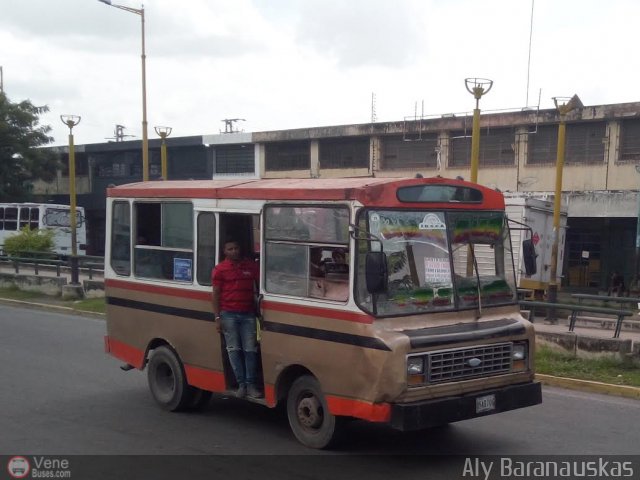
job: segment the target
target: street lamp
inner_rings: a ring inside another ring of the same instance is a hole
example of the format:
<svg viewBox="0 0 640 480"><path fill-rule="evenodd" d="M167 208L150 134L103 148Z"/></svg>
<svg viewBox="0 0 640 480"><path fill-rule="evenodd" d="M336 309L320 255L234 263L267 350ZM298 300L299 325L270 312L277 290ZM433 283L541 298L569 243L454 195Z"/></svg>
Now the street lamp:
<svg viewBox="0 0 640 480"><path fill-rule="evenodd" d="M467 89L474 97L476 101L476 106L473 115L472 140L471 163L470 181L477 184L479 162L480 140L480 116L479 101L482 96L490 91L493 84L493 80L482 78L465 78L465 85Z"/></svg>
<svg viewBox="0 0 640 480"><path fill-rule="evenodd" d="M81 117L74 115L60 115L61 120L69 129L69 181L70 203L70 217L71 239L71 255L70 259L71 271L71 285L79 285L78 259L77 254L77 241L76 232L77 228L76 221L76 186L75 163L75 157L74 140L72 131L73 127L80 123Z"/></svg>
<svg viewBox="0 0 640 480"><path fill-rule="evenodd" d="M166 138L170 135L172 131L172 127L161 126L157 126L153 128L161 138L161 175L163 180L168 180L167 155Z"/></svg>
<svg viewBox="0 0 640 480"><path fill-rule="evenodd" d="M548 294L548 299L550 303L556 303L558 286L557 275L558 255L560 232L560 215L562 184L563 168L565 157L566 115L575 109L584 107L578 96L574 95L573 97L553 97L554 103L559 113L559 121L556 164L556 180L554 202L553 233L553 240L551 256L550 275ZM553 309L549 315L550 319L555 319L555 309Z"/></svg>
<svg viewBox="0 0 640 480"><path fill-rule="evenodd" d="M148 143L147 120L146 95L146 65L145 42L145 24L144 5L139 9L132 8L112 3L111 0L97 0L102 3L133 13L141 17L142 35L142 51L141 55L142 69L142 109L143 113L142 126L142 149L143 171L143 181L149 181L149 156Z"/></svg>

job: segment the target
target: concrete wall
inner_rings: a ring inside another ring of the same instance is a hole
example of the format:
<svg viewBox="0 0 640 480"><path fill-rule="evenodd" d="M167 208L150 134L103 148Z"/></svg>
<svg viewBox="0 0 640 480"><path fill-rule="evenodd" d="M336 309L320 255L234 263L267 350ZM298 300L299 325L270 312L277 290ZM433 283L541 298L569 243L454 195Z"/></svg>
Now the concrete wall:
<svg viewBox="0 0 640 480"><path fill-rule="evenodd" d="M25 275L5 273L0 273L0 288L17 288L20 290L40 293L46 295L56 297L62 296L64 287L68 285L67 277L55 277L39 275ZM95 298L104 297L104 282L100 280L84 280L82 283L83 296L87 298Z"/></svg>

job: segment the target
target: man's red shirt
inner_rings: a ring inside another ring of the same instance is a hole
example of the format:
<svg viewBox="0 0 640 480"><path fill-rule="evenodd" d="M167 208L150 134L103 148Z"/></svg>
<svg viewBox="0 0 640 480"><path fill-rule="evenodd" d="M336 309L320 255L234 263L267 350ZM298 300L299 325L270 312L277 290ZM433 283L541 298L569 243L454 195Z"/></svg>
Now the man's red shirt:
<svg viewBox="0 0 640 480"><path fill-rule="evenodd" d="M257 282L259 277L259 270L257 262L245 259L235 262L225 259L213 268L212 273L212 285L218 288L220 293L220 307L221 311L243 312L254 312L254 282Z"/></svg>

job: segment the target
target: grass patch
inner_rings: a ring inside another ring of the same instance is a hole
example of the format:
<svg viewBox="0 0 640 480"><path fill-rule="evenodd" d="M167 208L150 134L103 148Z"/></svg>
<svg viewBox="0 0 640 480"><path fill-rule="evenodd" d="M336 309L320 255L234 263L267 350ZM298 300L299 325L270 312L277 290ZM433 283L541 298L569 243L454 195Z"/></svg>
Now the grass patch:
<svg viewBox="0 0 640 480"><path fill-rule="evenodd" d="M63 300L59 297L45 295L40 292L23 291L16 287L0 288L0 298L15 300L30 301L37 303L41 303L69 307L75 310L82 311L100 313L105 313L106 309L105 298L93 298L74 301L75 300Z"/></svg>
<svg viewBox="0 0 640 480"><path fill-rule="evenodd" d="M90 298L92 299L87 299L75 301L70 305L73 309L81 311L85 311L105 314L106 308L105 298Z"/></svg>
<svg viewBox="0 0 640 480"><path fill-rule="evenodd" d="M539 346L536 350L536 373L545 374L562 377L596 381L610 384L640 387L640 368L631 362L610 358L589 359L577 358L568 353L564 353L553 350L547 346Z"/></svg>
<svg viewBox="0 0 640 480"><path fill-rule="evenodd" d="M15 300L30 300L42 297L42 293L38 292L25 291L21 290L16 287L12 287L8 288L0 288L0 298L5 298Z"/></svg>

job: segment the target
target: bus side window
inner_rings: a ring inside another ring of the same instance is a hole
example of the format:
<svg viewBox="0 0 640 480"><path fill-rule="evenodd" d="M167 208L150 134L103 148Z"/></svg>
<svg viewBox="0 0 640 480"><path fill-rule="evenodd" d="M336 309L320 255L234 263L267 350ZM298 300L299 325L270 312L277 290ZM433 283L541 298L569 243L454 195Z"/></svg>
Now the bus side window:
<svg viewBox="0 0 640 480"><path fill-rule="evenodd" d="M340 206L281 206L276 205L265 208L266 251L264 252L266 292L296 296L318 298L339 301L347 301L349 296L348 226L349 212L347 208Z"/></svg>
<svg viewBox="0 0 640 480"><path fill-rule="evenodd" d="M30 212L30 208L28 207L22 207L20 208L19 219L19 229L21 229L29 225Z"/></svg>
<svg viewBox="0 0 640 480"><path fill-rule="evenodd" d="M18 209L15 207L7 207L5 210L5 222L4 226L5 230L12 231L16 231L18 223Z"/></svg>
<svg viewBox="0 0 640 480"><path fill-rule="evenodd" d="M39 208L31 208L29 222L30 229L34 230L39 228L39 217L40 215Z"/></svg>
<svg viewBox="0 0 640 480"><path fill-rule="evenodd" d="M111 250L111 265L114 271L119 275L130 275L131 271L130 253L131 235L130 207L128 202L113 202L112 225Z"/></svg>
<svg viewBox="0 0 640 480"><path fill-rule="evenodd" d="M137 242L134 249L134 274L138 277L193 283L193 205L189 202L170 201L156 202L136 201L134 205L135 211L135 230L137 237L143 243Z"/></svg>
<svg viewBox="0 0 640 480"><path fill-rule="evenodd" d="M198 215L197 220L197 245L196 249L197 253L197 279L199 284L204 285L211 285L211 272L215 263L215 213L203 212Z"/></svg>

